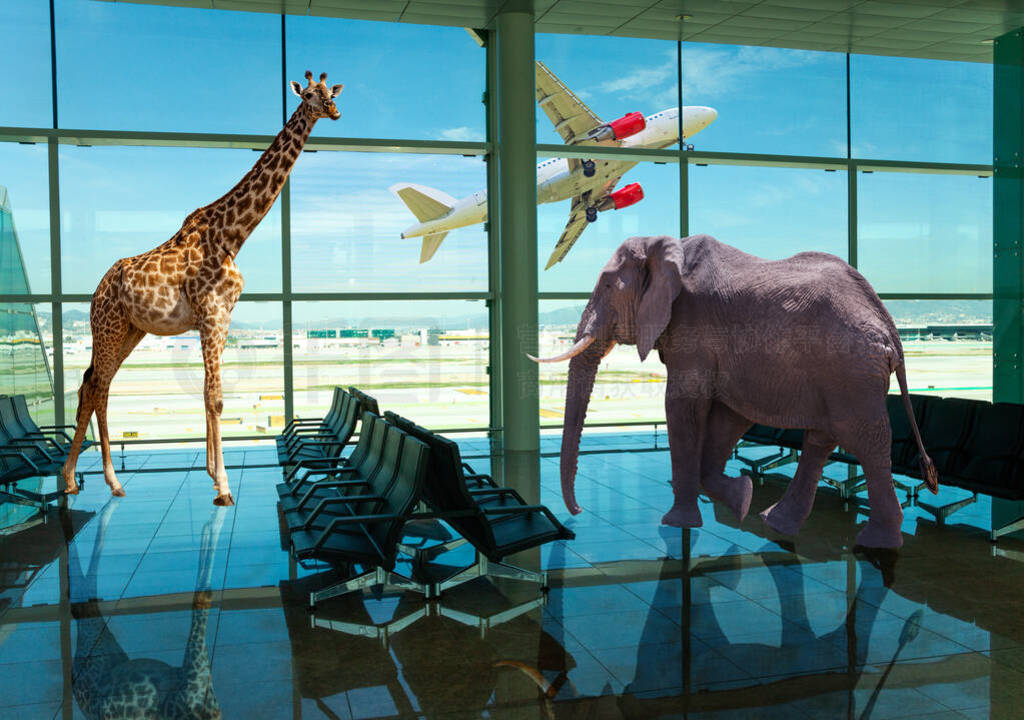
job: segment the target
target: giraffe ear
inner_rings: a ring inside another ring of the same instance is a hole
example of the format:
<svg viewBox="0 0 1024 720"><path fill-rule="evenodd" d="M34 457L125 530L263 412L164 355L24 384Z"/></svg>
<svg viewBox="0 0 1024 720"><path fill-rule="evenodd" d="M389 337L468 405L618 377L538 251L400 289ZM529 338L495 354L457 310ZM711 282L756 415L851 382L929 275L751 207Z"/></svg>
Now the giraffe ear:
<svg viewBox="0 0 1024 720"><path fill-rule="evenodd" d="M337 84L331 87L331 97L334 98L341 94L344 86L343 84Z"/></svg>
<svg viewBox="0 0 1024 720"><path fill-rule="evenodd" d="M302 97L302 86L298 82L294 81L290 81L290 86L293 93L297 96Z"/></svg>

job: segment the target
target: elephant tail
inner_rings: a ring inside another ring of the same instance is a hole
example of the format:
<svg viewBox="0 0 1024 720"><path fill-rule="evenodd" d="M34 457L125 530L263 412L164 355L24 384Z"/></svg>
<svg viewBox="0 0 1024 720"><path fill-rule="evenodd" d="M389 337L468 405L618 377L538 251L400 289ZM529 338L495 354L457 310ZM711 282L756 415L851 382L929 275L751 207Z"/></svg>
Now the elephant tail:
<svg viewBox="0 0 1024 720"><path fill-rule="evenodd" d="M920 461L920 468L921 476L933 494L938 494L938 475L933 462L925 450L909 397L904 363L900 362L894 369L898 380L905 410L916 442Z"/></svg>

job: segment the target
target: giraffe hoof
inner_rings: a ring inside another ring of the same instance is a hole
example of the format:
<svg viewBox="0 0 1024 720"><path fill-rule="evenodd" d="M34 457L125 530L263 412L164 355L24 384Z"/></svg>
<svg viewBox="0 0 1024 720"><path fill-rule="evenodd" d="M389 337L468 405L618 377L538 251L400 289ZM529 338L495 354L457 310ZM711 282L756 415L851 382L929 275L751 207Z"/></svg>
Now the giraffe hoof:
<svg viewBox="0 0 1024 720"><path fill-rule="evenodd" d="M64 492L66 496L67 495L75 495L79 494L79 488L76 484L76 486L70 488L66 488Z"/></svg>
<svg viewBox="0 0 1024 720"><path fill-rule="evenodd" d="M125 497L126 494L123 487L119 487L115 488L111 488L111 495L114 497Z"/></svg>
<svg viewBox="0 0 1024 720"><path fill-rule="evenodd" d="M219 495L214 499L213 503L218 506L233 506L235 502L231 493L227 493L226 495Z"/></svg>

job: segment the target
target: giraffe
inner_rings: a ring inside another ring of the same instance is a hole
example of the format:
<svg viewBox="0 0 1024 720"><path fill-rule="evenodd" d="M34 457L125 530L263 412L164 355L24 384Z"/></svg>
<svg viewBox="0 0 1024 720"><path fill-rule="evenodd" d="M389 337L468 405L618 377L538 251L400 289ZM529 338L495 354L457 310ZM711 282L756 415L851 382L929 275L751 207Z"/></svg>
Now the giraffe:
<svg viewBox="0 0 1024 720"><path fill-rule="evenodd" d="M78 494L74 472L89 421L95 411L100 436L104 478L114 496L125 495L111 462L107 424L107 404L110 384L119 367L146 334L173 335L194 329L199 331L205 373L204 394L206 417L206 468L216 490L215 505L234 505L224 464L219 420L223 407L220 365L232 311L245 283L234 259L245 241L272 206L318 119L341 117L334 102L344 85L326 86L326 72L314 83L312 72L306 70L307 87L293 80L289 87L302 100L289 121L243 179L221 198L190 213L176 234L151 251L115 262L100 282L92 298L90 316L93 344L91 360L80 387L74 439L62 472L66 494Z"/></svg>
<svg viewBox="0 0 1024 720"><path fill-rule="evenodd" d="M212 508L210 517L202 529L200 554L188 636L180 667L150 658L129 658L112 632L97 600L97 577L107 525L120 499L110 498L99 515L97 532L87 574L83 573L76 543L70 546L69 565L74 583L71 589L73 595L84 600L72 602L72 614L77 626L77 643L72 669L72 691L82 713L90 720L139 720L143 718L160 718L164 720L213 720L223 717L213 689L207 635L208 620L213 599L212 580L218 539L227 511L221 507Z"/></svg>

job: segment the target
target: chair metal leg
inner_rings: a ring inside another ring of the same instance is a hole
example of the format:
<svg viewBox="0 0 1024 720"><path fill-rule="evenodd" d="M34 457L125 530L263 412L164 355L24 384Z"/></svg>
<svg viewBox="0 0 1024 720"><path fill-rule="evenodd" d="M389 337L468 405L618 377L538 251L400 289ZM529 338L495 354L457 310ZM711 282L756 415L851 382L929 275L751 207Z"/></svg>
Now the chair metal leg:
<svg viewBox="0 0 1024 720"><path fill-rule="evenodd" d="M423 561L429 562L445 552L461 546L469 542L464 538L455 538L453 539L433 546L422 548L400 543L398 545L398 549L405 554Z"/></svg>
<svg viewBox="0 0 1024 720"><path fill-rule="evenodd" d="M432 596L432 585L420 583L394 572L388 571L378 567L359 576L310 593L310 605L314 606L320 601L375 586L381 586L384 592L411 590L422 593L427 600Z"/></svg>
<svg viewBox="0 0 1024 720"><path fill-rule="evenodd" d="M754 474L760 475L769 470L777 468L798 461L798 454L797 450L780 448L778 453L761 458L747 458L737 454L735 457L745 464L748 465Z"/></svg>
<svg viewBox="0 0 1024 720"><path fill-rule="evenodd" d="M479 616L445 607L439 604L438 609L439 614L471 627L478 627L481 639L486 639L486 633L488 629L512 620L537 608L543 607L547 601L547 595L543 595L534 600L523 603L504 611L488 617Z"/></svg>
<svg viewBox="0 0 1024 720"><path fill-rule="evenodd" d="M311 626L329 629L360 637L377 637L381 642L383 647L387 648L391 636L410 626L420 619L428 615L429 605L425 605L422 608L401 618L382 625L375 625L349 622L319 617L314 614L311 617Z"/></svg>
<svg viewBox="0 0 1024 720"><path fill-rule="evenodd" d="M991 532L990 539L991 542L997 542L998 538L1004 535L1022 530L1024 530L1024 516L1010 523L999 528L993 528Z"/></svg>
<svg viewBox="0 0 1024 720"><path fill-rule="evenodd" d="M476 578L484 576L501 577L527 581L538 582L543 590L548 590L547 573L543 571L532 571L506 563L489 561L485 556L478 554L476 563L440 582L435 584L435 596L440 594L445 590Z"/></svg>
<svg viewBox="0 0 1024 720"><path fill-rule="evenodd" d="M977 502L978 494L976 491L970 497L942 506L935 506L918 501L918 507L922 508L933 515L938 524L944 524L946 519L953 513L962 508Z"/></svg>

